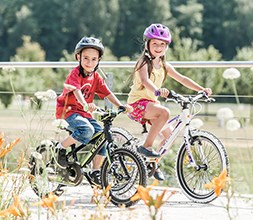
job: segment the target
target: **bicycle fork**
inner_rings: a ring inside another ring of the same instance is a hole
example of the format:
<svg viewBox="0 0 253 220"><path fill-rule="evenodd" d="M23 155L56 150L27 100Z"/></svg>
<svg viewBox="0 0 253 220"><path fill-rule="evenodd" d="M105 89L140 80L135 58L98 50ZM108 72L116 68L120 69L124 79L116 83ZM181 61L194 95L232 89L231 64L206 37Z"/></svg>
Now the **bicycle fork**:
<svg viewBox="0 0 253 220"><path fill-rule="evenodd" d="M205 170L207 170L207 162L202 146L201 142L199 139L198 148L198 149L202 163L204 165L197 164L194 158L191 148L191 142L190 144L191 137L191 133L189 128L189 124L187 124L184 133L184 141L186 150L189 158L190 164L193 167L198 171L202 169Z"/></svg>

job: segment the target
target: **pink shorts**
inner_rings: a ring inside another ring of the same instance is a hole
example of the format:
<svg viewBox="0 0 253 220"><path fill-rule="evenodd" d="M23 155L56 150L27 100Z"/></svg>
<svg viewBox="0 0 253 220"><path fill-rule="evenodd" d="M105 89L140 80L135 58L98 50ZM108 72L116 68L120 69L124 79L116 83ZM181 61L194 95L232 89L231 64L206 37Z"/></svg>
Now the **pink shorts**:
<svg viewBox="0 0 253 220"><path fill-rule="evenodd" d="M150 102L155 102L155 101L144 99L140 99L142 100L139 100L131 104L128 104L133 107L134 111L128 114L128 115L131 119L136 121L142 124L146 124L144 123L149 122L150 124L149 120L143 118L144 115L146 110L147 104Z"/></svg>

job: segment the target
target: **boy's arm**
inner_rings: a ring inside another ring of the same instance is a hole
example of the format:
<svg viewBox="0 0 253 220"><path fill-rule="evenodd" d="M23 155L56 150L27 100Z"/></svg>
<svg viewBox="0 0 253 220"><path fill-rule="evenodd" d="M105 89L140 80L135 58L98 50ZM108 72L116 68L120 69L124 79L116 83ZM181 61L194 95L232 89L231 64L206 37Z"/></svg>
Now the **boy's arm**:
<svg viewBox="0 0 253 220"><path fill-rule="evenodd" d="M122 106L122 104L118 99L112 92L111 94L110 94L107 96L106 97L110 102L118 108L121 106Z"/></svg>
<svg viewBox="0 0 253 220"><path fill-rule="evenodd" d="M74 94L78 102L83 106L84 110L84 111L88 111L88 105L83 96L80 89L77 89L73 91Z"/></svg>
<svg viewBox="0 0 253 220"><path fill-rule="evenodd" d="M114 105L118 108L121 106L124 106L125 107L127 112L129 112L129 113L133 111L133 108L129 105L123 105L113 93L109 94L109 95L104 98L106 98Z"/></svg>

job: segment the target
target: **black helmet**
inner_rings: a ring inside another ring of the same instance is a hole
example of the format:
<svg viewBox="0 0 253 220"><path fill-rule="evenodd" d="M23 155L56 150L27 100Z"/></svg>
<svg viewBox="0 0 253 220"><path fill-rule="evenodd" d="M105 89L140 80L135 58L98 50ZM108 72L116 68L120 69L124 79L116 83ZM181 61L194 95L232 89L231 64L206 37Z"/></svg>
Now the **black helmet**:
<svg viewBox="0 0 253 220"><path fill-rule="evenodd" d="M92 37L86 37L86 36L82 38L77 44L75 48L75 58L76 56L76 55L82 51L83 49L88 48L93 48L98 50L99 52L99 56L101 57L103 55L104 51L104 47L102 43L99 39Z"/></svg>

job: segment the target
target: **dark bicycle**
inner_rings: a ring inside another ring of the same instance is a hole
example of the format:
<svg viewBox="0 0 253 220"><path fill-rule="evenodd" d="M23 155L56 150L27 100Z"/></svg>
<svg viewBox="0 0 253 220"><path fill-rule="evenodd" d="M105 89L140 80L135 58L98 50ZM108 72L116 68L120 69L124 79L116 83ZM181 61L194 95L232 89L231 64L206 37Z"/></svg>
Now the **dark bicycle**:
<svg viewBox="0 0 253 220"><path fill-rule="evenodd" d="M112 203L117 206L124 205L128 207L134 204L130 199L137 191L138 185L146 186L147 174L145 163L140 155L130 147L122 147L120 141L114 141L114 137L121 137L120 129L116 129L116 133L112 131L112 121L125 109L120 109L116 112L111 110L104 111L100 114L99 119L103 124L103 131L94 135L87 145L81 144L80 146L72 145L70 150L67 154L68 166L66 169L62 169L55 163L55 150L54 148L57 142L52 141L51 144L43 144L37 147L36 151L31 154L29 165L32 177L30 181L31 186L35 193L40 197L46 196L52 192L58 196L63 195L65 186L76 186L81 184L84 176L88 181L91 184L90 180L87 174L90 169L89 167L93 159L99 150L104 146L106 147L106 157L101 167L100 173L101 183L101 187L104 188L111 184L110 194Z"/></svg>

